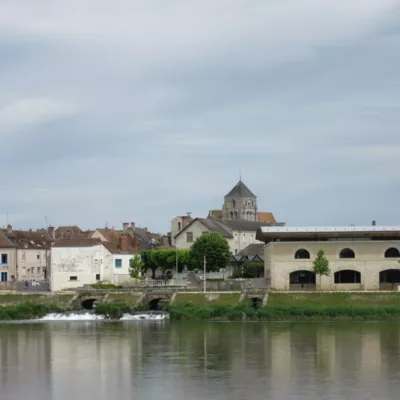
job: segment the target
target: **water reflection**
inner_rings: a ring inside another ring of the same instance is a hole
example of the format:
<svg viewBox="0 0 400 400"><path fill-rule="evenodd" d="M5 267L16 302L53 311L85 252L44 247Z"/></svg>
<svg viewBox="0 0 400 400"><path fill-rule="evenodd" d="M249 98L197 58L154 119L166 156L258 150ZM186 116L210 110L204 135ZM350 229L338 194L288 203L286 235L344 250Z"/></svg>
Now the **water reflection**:
<svg viewBox="0 0 400 400"><path fill-rule="evenodd" d="M395 399L400 391L400 325L396 323L279 323L273 324L251 323L202 323L136 322L112 323L79 321L53 323L0 325L0 380L1 400L12 400L19 398L62 400L67 399L157 399L244 399Z"/></svg>

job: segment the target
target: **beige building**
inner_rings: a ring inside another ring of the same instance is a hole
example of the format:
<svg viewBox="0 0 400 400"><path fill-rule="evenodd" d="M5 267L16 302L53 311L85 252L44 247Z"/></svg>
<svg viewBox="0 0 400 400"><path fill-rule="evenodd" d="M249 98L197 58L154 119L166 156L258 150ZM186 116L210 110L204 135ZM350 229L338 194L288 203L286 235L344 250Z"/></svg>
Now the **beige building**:
<svg viewBox="0 0 400 400"><path fill-rule="evenodd" d="M265 243L264 250L265 276L269 278L272 290L312 290L320 287L324 290L394 290L400 283L400 227L384 227L378 226L358 227L312 227L308 228L288 227L261 227L257 233L257 238ZM323 250L328 261L331 272L329 276L322 276L321 283L313 272L313 261L316 257L319 249Z"/></svg>
<svg viewBox="0 0 400 400"><path fill-rule="evenodd" d="M16 272L16 267L17 249L14 243L13 243L0 231L0 289L8 289L12 283L16 278L17 270Z"/></svg>

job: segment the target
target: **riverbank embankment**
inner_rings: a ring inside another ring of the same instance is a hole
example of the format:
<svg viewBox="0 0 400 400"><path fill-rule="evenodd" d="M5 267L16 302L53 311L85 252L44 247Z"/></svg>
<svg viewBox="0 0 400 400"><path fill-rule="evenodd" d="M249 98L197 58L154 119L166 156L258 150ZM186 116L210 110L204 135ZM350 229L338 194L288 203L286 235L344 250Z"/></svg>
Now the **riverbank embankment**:
<svg viewBox="0 0 400 400"><path fill-rule="evenodd" d="M268 321L291 320L340 320L345 319L368 320L379 320L400 319L400 293L394 292L343 292L337 293L315 292L271 292L268 296L268 302L265 304L252 298L248 298L239 292L223 293L178 293L173 296L173 301L167 302L163 305L164 310L169 313L171 320L251 320ZM33 319L42 317L48 313L63 312L82 309L82 304L76 294L71 293L67 294L6 294L0 295L0 320ZM128 293L120 294L111 292L95 305L94 312L107 318L118 319L125 314L149 310L152 303L139 302L140 298L137 293Z"/></svg>

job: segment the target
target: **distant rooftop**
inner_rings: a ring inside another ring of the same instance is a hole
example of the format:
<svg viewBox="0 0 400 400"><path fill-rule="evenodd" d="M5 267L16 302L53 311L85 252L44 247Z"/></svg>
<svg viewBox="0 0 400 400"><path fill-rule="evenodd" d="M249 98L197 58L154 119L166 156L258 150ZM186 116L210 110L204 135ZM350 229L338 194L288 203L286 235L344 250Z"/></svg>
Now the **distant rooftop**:
<svg viewBox="0 0 400 400"><path fill-rule="evenodd" d="M316 233L343 232L391 232L396 231L400 232L400 226L331 226L327 227L323 226L315 227L293 227L287 226L283 227L269 226L260 228L263 233L286 233L284 232L293 233Z"/></svg>
<svg viewBox="0 0 400 400"><path fill-rule="evenodd" d="M373 239L377 240L384 239L393 239L400 240L400 226L380 226L372 225L370 226L314 226L306 227L286 226L282 227L272 226L263 226L258 229L256 237L257 239L266 243L274 241L318 240L350 239Z"/></svg>
<svg viewBox="0 0 400 400"><path fill-rule="evenodd" d="M225 197L243 197L256 198L257 196L253 193L250 190L244 183L240 180Z"/></svg>

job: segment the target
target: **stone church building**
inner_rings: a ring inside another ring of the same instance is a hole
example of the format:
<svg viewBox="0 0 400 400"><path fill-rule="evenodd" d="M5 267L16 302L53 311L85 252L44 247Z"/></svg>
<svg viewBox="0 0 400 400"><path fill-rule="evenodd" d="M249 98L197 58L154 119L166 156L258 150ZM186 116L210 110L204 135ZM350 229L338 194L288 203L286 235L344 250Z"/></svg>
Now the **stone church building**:
<svg viewBox="0 0 400 400"><path fill-rule="evenodd" d="M212 232L217 232L227 239L232 253L236 254L248 246L255 243L262 243L256 239L256 232L262 226L281 226L285 224L278 223L271 212L259 212L257 205L257 196L240 180L224 197L224 203L222 209L210 210L207 218L192 218L189 216L179 216L174 218L171 222L171 241L173 245L180 249L189 249L194 242L199 236Z"/></svg>

